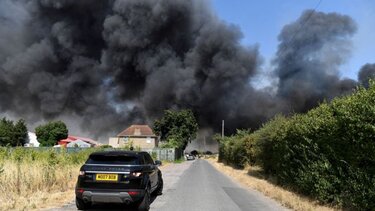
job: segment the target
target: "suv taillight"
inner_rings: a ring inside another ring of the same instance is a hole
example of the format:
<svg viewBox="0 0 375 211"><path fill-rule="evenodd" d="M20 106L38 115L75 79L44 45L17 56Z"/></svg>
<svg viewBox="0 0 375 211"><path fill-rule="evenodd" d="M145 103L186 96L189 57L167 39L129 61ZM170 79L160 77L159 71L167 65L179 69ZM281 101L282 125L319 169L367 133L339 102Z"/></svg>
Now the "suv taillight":
<svg viewBox="0 0 375 211"><path fill-rule="evenodd" d="M130 175L130 176L135 177L139 177L143 174L140 172L132 172Z"/></svg>

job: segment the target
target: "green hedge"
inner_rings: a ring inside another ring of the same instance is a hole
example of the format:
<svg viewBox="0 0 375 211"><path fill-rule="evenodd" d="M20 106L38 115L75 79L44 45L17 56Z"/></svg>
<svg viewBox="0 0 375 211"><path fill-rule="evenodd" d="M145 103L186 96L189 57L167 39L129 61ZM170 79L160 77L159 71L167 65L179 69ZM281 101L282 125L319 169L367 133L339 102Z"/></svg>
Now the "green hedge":
<svg viewBox="0 0 375 211"><path fill-rule="evenodd" d="M236 135L231 137L226 137L222 140L218 137L215 139L220 140L219 155L219 161L223 161L227 163L232 165L237 168L243 168L245 164L249 161L248 158L246 150L246 143L244 140L246 136L250 133L247 131L242 131L238 130Z"/></svg>
<svg viewBox="0 0 375 211"><path fill-rule="evenodd" d="M357 210L368 210L375 209L375 83L373 81L369 89L360 88L352 95L335 99L330 103L325 103L305 114L298 114L289 118L278 116L253 133L236 135L220 140L220 151L222 161L241 167L249 162L261 165L266 173L276 178L280 184L287 185L304 194L311 196L325 203L330 203Z"/></svg>
<svg viewBox="0 0 375 211"><path fill-rule="evenodd" d="M100 150L102 148L90 148L71 153L69 153L63 148L58 151L56 149L52 148L45 150L39 150L37 147L36 149L20 147L12 148L0 147L0 163L8 160L12 161L23 162L27 162L31 163L35 161L42 162L47 164L56 165L71 165L82 164L86 161L88 157L92 152Z"/></svg>

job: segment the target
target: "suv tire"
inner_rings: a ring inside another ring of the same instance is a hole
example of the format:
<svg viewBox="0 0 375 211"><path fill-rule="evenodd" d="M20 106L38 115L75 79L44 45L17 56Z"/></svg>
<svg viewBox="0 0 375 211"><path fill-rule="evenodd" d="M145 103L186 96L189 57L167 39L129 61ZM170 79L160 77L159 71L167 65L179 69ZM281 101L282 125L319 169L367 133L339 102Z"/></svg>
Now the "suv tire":
<svg viewBox="0 0 375 211"><path fill-rule="evenodd" d="M148 211L150 208L150 202L151 198L150 189L148 186L145 191L145 195L138 207L138 210L141 211Z"/></svg>
<svg viewBox="0 0 375 211"><path fill-rule="evenodd" d="M81 199L76 197L76 206L78 210L86 210L90 208L91 207L91 203L87 203L85 202Z"/></svg>
<svg viewBox="0 0 375 211"><path fill-rule="evenodd" d="M159 179L159 181L157 189L155 191L155 195L160 196L158 195L162 195L163 189L163 180L160 176Z"/></svg>

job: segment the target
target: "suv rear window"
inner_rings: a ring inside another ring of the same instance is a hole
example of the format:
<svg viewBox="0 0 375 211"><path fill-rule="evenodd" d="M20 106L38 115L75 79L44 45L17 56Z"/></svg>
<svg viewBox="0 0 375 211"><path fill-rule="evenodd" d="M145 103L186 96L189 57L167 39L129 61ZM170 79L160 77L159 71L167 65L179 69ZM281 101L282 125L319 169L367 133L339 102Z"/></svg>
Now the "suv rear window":
<svg viewBox="0 0 375 211"><path fill-rule="evenodd" d="M120 155L91 155L87 161L86 160L86 164L111 164L118 165L116 164L125 165L139 165L138 158L134 156Z"/></svg>

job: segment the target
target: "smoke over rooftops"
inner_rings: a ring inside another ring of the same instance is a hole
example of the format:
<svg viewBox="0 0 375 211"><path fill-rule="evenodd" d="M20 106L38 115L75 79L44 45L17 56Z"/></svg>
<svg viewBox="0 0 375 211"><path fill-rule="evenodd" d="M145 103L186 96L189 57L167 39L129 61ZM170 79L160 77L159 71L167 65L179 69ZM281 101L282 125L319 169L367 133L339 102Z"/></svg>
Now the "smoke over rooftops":
<svg viewBox="0 0 375 211"><path fill-rule="evenodd" d="M280 46L273 63L275 75L279 80L276 96L266 90L258 90L251 86L250 81L259 72L262 59L256 46L243 46L239 43L242 36L239 28L220 21L204 1L192 0L116 0L104 1L80 0L5 0L0 3L0 11L12 10L6 13L0 13L0 110L25 119L30 123L60 118L79 125L75 130L85 131L98 137L117 133L126 126L143 122L151 122L162 115L163 110L189 108L193 110L203 128L219 129L221 120L225 118L229 133L237 128L255 128L279 112L304 111L315 106L318 102L351 91L357 82L350 80L340 80L338 75L340 66L350 57L351 37L356 32L356 25L350 17L333 13L314 13L302 30L297 30L311 12L306 10L297 21L285 26L279 36Z"/></svg>

